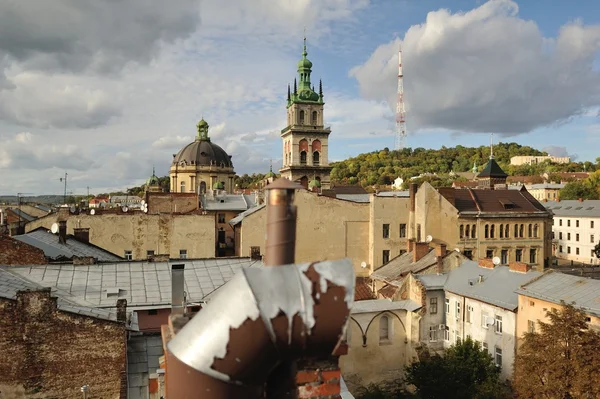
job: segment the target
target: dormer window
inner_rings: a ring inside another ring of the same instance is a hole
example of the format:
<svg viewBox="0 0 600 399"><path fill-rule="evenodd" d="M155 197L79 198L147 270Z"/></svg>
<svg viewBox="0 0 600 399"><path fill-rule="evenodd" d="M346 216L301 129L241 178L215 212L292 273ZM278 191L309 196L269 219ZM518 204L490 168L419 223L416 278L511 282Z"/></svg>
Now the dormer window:
<svg viewBox="0 0 600 399"><path fill-rule="evenodd" d="M515 207L515 204L510 200L501 199L499 201L505 210L512 209L516 208Z"/></svg>

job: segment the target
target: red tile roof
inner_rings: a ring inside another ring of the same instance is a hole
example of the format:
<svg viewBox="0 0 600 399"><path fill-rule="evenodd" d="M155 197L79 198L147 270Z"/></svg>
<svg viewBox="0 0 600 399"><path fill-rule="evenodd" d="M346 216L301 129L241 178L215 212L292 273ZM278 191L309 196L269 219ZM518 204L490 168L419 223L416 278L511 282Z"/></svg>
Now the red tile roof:
<svg viewBox="0 0 600 399"><path fill-rule="evenodd" d="M532 176L508 176L507 179L507 183L513 183L530 184L543 183L544 180L543 177L536 175Z"/></svg>
<svg viewBox="0 0 600 399"><path fill-rule="evenodd" d="M354 301L366 300L375 299L375 296L369 284L370 280L369 278L361 277L357 277L355 285L355 296Z"/></svg>
<svg viewBox="0 0 600 399"><path fill-rule="evenodd" d="M516 190L512 190L502 189L498 190L480 189L464 189L444 188L439 190L441 195L454 205L459 212L494 212L524 213L547 212L544 206L531 195L526 189Z"/></svg>

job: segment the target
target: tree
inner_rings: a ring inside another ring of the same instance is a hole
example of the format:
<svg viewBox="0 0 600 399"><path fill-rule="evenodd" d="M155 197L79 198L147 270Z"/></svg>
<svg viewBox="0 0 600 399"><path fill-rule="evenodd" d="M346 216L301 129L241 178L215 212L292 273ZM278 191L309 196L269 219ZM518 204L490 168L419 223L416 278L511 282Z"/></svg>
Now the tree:
<svg viewBox="0 0 600 399"><path fill-rule="evenodd" d="M567 200L588 199L598 199L598 192L591 187L586 181L573 181L568 183L560 190L559 197L562 200Z"/></svg>
<svg viewBox="0 0 600 399"><path fill-rule="evenodd" d="M594 253L597 258L600 258L600 241L599 241L594 248Z"/></svg>
<svg viewBox="0 0 600 399"><path fill-rule="evenodd" d="M479 344L469 338L451 347L446 351L443 357L436 354L432 355L424 351L421 361L408 366L406 370L406 381L416 387L417 394L422 398L433 399L469 399L473 398L484 399L510 398L508 388L500 382L500 370L494 363L492 356L486 351L481 349Z"/></svg>
<svg viewBox="0 0 600 399"><path fill-rule="evenodd" d="M356 399L403 399L414 398L414 396L404 390L404 383L401 381L394 382L396 383L385 385L381 385L371 384L365 387L361 387L357 389L356 395Z"/></svg>
<svg viewBox="0 0 600 399"><path fill-rule="evenodd" d="M538 331L526 333L522 344L518 351L515 363L515 390L520 398L554 398L563 399L586 398L600 398L600 350L600 333L590 329L586 320L586 315L580 310L571 305L563 304L562 310L553 309L547 313L550 323L538 321L539 327Z"/></svg>

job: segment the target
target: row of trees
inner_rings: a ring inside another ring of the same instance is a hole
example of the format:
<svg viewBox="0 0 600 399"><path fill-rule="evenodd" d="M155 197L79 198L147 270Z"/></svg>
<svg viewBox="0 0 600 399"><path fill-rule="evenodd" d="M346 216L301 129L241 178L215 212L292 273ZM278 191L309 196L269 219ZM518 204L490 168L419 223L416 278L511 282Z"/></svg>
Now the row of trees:
<svg viewBox="0 0 600 399"><path fill-rule="evenodd" d="M539 321L537 331L525 333L514 363L515 377L511 386L501 381L500 370L494 363L493 357L476 342L468 338L445 351L444 356L422 352L420 361L407 367L405 380L391 387L380 387L373 385L360 390L356 399L388 399L411 398L434 399L506 399L515 397L523 399L536 399L540 398L555 399L600 398L600 333L590 328L585 314L571 305L563 304L562 310L553 309L547 313L550 322Z"/></svg>
<svg viewBox="0 0 600 399"><path fill-rule="evenodd" d="M596 200L600 199L600 170L598 170L593 173L591 173L589 177L583 180L568 182L560 192L560 199L565 200L587 199Z"/></svg>

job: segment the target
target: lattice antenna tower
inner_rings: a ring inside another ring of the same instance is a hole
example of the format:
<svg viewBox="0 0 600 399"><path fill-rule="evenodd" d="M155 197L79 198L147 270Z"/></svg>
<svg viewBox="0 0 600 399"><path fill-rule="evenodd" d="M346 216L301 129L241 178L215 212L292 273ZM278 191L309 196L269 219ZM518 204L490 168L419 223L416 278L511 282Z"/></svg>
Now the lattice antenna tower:
<svg viewBox="0 0 600 399"><path fill-rule="evenodd" d="M404 148L407 134L406 130L405 111L403 81L402 52L401 46L398 52L398 84L397 95L396 118L395 150L401 150Z"/></svg>

